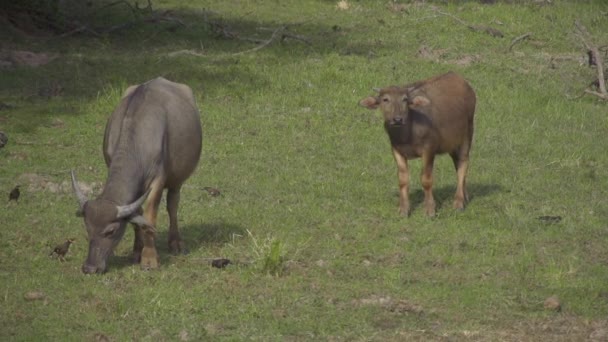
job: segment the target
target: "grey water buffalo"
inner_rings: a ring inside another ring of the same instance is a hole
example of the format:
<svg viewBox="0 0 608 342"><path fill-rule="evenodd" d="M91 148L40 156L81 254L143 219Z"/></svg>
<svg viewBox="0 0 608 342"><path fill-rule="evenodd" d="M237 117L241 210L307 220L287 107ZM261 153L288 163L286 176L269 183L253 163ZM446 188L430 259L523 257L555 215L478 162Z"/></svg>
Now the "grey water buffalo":
<svg viewBox="0 0 608 342"><path fill-rule="evenodd" d="M108 257L124 235L127 223L134 223L135 235L133 250L134 262L139 262L142 268L158 268L159 260L155 245L155 231L157 214L163 190L167 189L167 209L170 221L168 238L169 250L175 254L185 249L179 233L177 213L181 186L195 169L200 158L202 142L202 130L198 111L192 91L188 86L172 82L162 78L156 78L146 83L128 88L118 106L107 121L103 144L103 154L109 172L102 192L96 199L88 200L82 192L72 170L72 185L79 202L79 214L83 216L89 240L88 256L81 269L85 274L106 272ZM141 208L145 201L143 212Z"/></svg>
<svg viewBox="0 0 608 342"><path fill-rule="evenodd" d="M457 186L453 205L454 209L463 210L468 200L468 194L466 190L466 178L473 135L476 95L469 83L456 73L450 72L403 86L392 86L377 90L379 95L363 98L359 104L369 109L381 108L384 118L384 126L392 147L392 152L398 168L400 201L399 212L403 215L410 216L409 191L409 174L408 159L422 158L422 169L421 182L424 192L424 206L427 216L435 216L436 206L432 191L433 179L432 173L435 155L447 153L451 156L457 172Z"/></svg>

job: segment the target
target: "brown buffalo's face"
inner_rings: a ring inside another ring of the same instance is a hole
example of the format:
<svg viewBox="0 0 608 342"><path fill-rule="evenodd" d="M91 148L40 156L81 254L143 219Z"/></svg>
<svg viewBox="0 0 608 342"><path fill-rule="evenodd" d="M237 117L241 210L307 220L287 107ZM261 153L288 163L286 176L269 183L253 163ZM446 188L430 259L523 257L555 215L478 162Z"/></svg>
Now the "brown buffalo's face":
<svg viewBox="0 0 608 342"><path fill-rule="evenodd" d="M414 107L427 105L429 102L427 98L422 96L416 96L411 98L409 94L409 89L404 87L391 86L383 89L377 89L378 95L365 98L359 102L359 104L369 109L380 109L383 114L385 122L392 126L398 126L406 124L409 118L409 113L410 107Z"/></svg>

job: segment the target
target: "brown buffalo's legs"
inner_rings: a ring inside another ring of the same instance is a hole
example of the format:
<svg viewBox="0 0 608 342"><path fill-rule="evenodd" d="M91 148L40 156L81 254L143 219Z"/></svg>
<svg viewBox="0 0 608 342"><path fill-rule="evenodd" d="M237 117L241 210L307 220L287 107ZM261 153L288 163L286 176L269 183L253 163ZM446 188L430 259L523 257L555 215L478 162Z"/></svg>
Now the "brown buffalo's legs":
<svg viewBox="0 0 608 342"><path fill-rule="evenodd" d="M400 199L399 212L401 215L408 216L410 215L409 192L409 171L408 166L407 159L400 154L394 147L392 150L394 158L397 164L398 168L399 190Z"/></svg>
<svg viewBox="0 0 608 342"><path fill-rule="evenodd" d="M464 210L465 207L469 200L468 195L466 188L466 178L468 167L469 160L468 159L468 146L462 146L459 151L450 154L453 160L454 164L457 174L457 187L454 199L453 205L454 209L460 210Z"/></svg>
<svg viewBox="0 0 608 342"><path fill-rule="evenodd" d="M434 155L431 153L423 152L422 159L422 169L421 182L424 192L424 205L426 214L431 217L435 215L435 207L436 207L432 191L433 179L433 174Z"/></svg>

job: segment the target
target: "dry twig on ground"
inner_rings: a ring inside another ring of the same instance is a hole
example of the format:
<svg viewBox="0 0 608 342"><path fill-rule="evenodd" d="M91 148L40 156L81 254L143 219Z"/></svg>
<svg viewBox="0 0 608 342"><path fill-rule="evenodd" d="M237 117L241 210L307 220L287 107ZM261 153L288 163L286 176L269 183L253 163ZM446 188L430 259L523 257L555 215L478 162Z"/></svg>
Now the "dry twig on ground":
<svg viewBox="0 0 608 342"><path fill-rule="evenodd" d="M307 38L301 35L292 34L288 30L287 25L284 25L275 29L261 28L259 30L273 30L270 38L264 40L255 38L241 37L239 33L234 32L228 29L223 25L217 23L209 22L215 32L220 36L229 39L235 39L259 44L256 47L242 51L230 54L227 56L237 56L258 51L268 46L278 40L283 41L287 39L294 39L303 42L308 45L312 44ZM207 56L206 54L191 50L185 49L187 50L181 50L168 53L168 57L172 57L183 54L201 57Z"/></svg>
<svg viewBox="0 0 608 342"><path fill-rule="evenodd" d="M599 97L605 100L608 100L608 93L606 89L606 80L604 74L604 69L603 64L602 57L597 46L591 41L591 37L589 33L585 27L577 20L575 22L575 26L578 32L577 33L581 39L586 48L590 53L590 57L595 63L597 71L598 77L597 84L599 92L587 89L585 91L586 93L594 95Z"/></svg>
<svg viewBox="0 0 608 342"><path fill-rule="evenodd" d="M492 27L481 25L473 25L468 23L454 15L450 13L444 12L436 8L432 9L437 13L441 15L447 16L453 19L457 22L465 26L474 31L478 32L482 32L490 35L494 37L499 37L501 38L505 35L500 31Z"/></svg>
<svg viewBox="0 0 608 342"><path fill-rule="evenodd" d="M513 46L522 41L530 37L532 34L533 33L530 32L526 33L513 39L510 45L508 50L511 51L512 51Z"/></svg>
<svg viewBox="0 0 608 342"><path fill-rule="evenodd" d="M124 0L120 0L105 5L95 10L86 16L89 17L96 13L111 7L119 5L125 5L129 8L133 15L134 19L126 22L107 27L97 27L95 28L88 25L81 24L76 22L72 25L74 28L59 35L52 38L62 38L74 35L80 33L88 33L98 37L117 31L129 28L139 23L150 23L169 22L174 23L180 26L186 26L181 20L172 16L169 10L158 12L153 9L152 6L151 0L147 0L147 6L141 8L136 1L135 6Z"/></svg>

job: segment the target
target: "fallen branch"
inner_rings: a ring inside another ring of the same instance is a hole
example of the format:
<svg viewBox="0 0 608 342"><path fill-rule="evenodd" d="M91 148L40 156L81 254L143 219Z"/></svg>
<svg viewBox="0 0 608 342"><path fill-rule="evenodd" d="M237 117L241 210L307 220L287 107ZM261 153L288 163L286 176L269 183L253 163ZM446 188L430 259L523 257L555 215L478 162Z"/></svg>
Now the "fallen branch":
<svg viewBox="0 0 608 342"><path fill-rule="evenodd" d="M454 15L450 13L444 12L436 8L432 9L437 13L441 15L447 16L453 19L457 22L465 26L474 31L478 32L482 32L490 35L494 37L500 37L501 39L505 35L500 31L494 28L488 26L480 25L472 25L468 23Z"/></svg>
<svg viewBox="0 0 608 342"><path fill-rule="evenodd" d="M522 41L530 37L532 34L533 33L530 32L526 33L513 39L510 45L508 50L511 51L512 51L513 46Z"/></svg>
<svg viewBox="0 0 608 342"><path fill-rule="evenodd" d="M97 32L101 32L101 34L106 34L131 27L136 24L143 22L144 23L172 22L177 24L181 26L186 26L182 21L173 17L169 16L170 11L165 11L165 12L153 15L143 19L138 19L128 22L120 24L110 27L96 30Z"/></svg>
<svg viewBox="0 0 608 342"><path fill-rule="evenodd" d="M191 55L199 57L204 57L208 56L206 54L194 51L195 50L183 49L185 50L180 50L168 53L169 58L170 57L173 57L184 54L187 55Z"/></svg>
<svg viewBox="0 0 608 342"><path fill-rule="evenodd" d="M269 39L261 44L251 49L232 54L232 56L235 56L253 52L257 51L269 45L274 41L276 40L280 33L286 29L286 26L281 26L274 31Z"/></svg>
<svg viewBox="0 0 608 342"><path fill-rule="evenodd" d="M126 22L107 27L99 27L95 28L75 22L72 26L74 28L57 36L51 38L51 39L68 37L80 33L88 33L98 37L117 31L127 29L139 23L150 23L169 22L177 24L179 26L186 26L186 24L180 20L170 15L171 11L167 10L159 13L153 10L151 0L147 0L147 6L141 8L136 1L134 6L124 0L120 0L105 5L88 14L88 17L95 13L113 6L121 5L126 5L132 12L134 19ZM142 12L150 12L151 14L146 17L142 17Z"/></svg>
<svg viewBox="0 0 608 342"><path fill-rule="evenodd" d="M596 45L591 42L590 35L585 27L576 19L575 24L578 31L577 33L580 38L587 49L590 53L590 57L595 61L598 77L598 88L599 92L587 89L586 88L585 93L591 94L599 97L605 100L608 100L608 93L606 89L603 64L601 55Z"/></svg>
<svg viewBox="0 0 608 342"><path fill-rule="evenodd" d="M171 52L166 55L169 57L173 57L181 55L188 55L200 57L228 57L237 56L258 51L270 45L277 40L283 41L289 39L297 40L309 45L313 45L307 37L289 32L286 25L274 29L266 28L257 28L261 31L272 31L271 36L267 39L262 39L250 37L244 37L240 35L240 33L232 30L227 26L220 22L207 19L207 13L205 12L203 22L209 25L210 29L219 37L226 39L239 40L257 44L259 44L253 48L230 54L225 54L218 56L210 56L204 53L202 47L200 52L195 50L185 49Z"/></svg>
<svg viewBox="0 0 608 342"><path fill-rule="evenodd" d="M292 39L300 41L308 45L312 45L312 44L309 39L304 36L300 35L296 35L289 32L288 32L286 26L285 28L281 34L281 41L283 41L287 39ZM272 29L264 28L260 28L260 30L264 30L268 31Z"/></svg>

